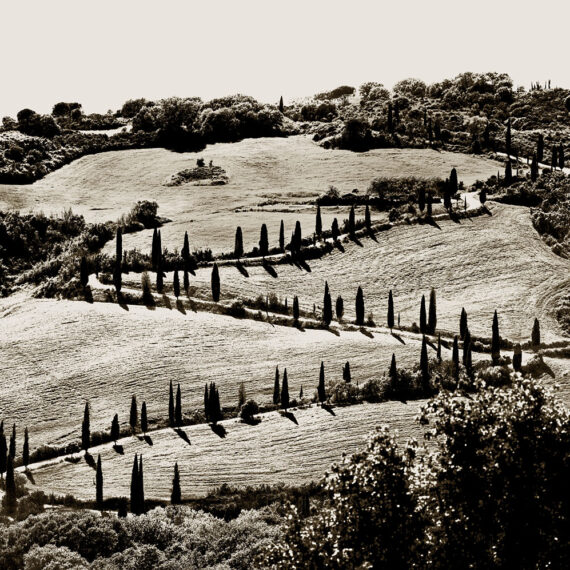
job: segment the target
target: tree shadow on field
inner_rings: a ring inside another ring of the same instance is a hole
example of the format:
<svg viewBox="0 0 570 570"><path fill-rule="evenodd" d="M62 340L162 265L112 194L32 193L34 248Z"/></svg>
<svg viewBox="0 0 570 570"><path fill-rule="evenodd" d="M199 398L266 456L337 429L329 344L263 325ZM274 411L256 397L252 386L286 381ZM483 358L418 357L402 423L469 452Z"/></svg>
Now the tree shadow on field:
<svg viewBox="0 0 570 570"><path fill-rule="evenodd" d="M312 272L311 268L304 259L300 258L293 258L293 264L300 269L302 269L306 271L307 272Z"/></svg>
<svg viewBox="0 0 570 570"><path fill-rule="evenodd" d="M279 412L281 416L286 418L293 422L294 424L299 425L297 420L294 414L291 412L284 410L280 410L280 412Z"/></svg>
<svg viewBox="0 0 570 570"><path fill-rule="evenodd" d="M349 236L350 240L351 241L355 244L359 246L359 247L363 247L363 245L362 243L356 235L352 235L354 236Z"/></svg>
<svg viewBox="0 0 570 570"><path fill-rule="evenodd" d="M210 427L213 432L221 438L225 438L227 434L227 431L223 425L219 424L210 424Z"/></svg>
<svg viewBox="0 0 570 570"><path fill-rule="evenodd" d="M426 345L430 347L434 350L437 350L437 346L435 345L433 341L429 340L426 336Z"/></svg>
<svg viewBox="0 0 570 570"><path fill-rule="evenodd" d="M94 458L90 453L86 452L84 456L86 462L91 468L95 470L96 468L96 463Z"/></svg>
<svg viewBox="0 0 570 570"><path fill-rule="evenodd" d="M35 480L33 476L33 474L30 470L26 468L23 473L25 475L32 485L35 485Z"/></svg>
<svg viewBox="0 0 570 570"><path fill-rule="evenodd" d="M113 450L117 453L121 455L124 455L124 448L123 446L118 444L114 444L113 446Z"/></svg>
<svg viewBox="0 0 570 570"><path fill-rule="evenodd" d="M164 293L163 292L162 298L165 308L169 309L170 311L172 308L172 306L170 298Z"/></svg>
<svg viewBox="0 0 570 570"><path fill-rule="evenodd" d="M263 267L267 273L273 277L273 278L277 278L279 276L278 275L271 263L264 259L263 263Z"/></svg>
<svg viewBox="0 0 570 570"><path fill-rule="evenodd" d="M371 229L369 230L368 230L366 235L371 239L376 242L378 242L378 240L376 236L374 231Z"/></svg>
<svg viewBox="0 0 570 570"><path fill-rule="evenodd" d="M449 212L450 218L454 223L461 224L461 221L458 215L454 212Z"/></svg>
<svg viewBox="0 0 570 570"><path fill-rule="evenodd" d="M369 338L374 338L374 335L368 330L363 327L360 327L360 331L363 335L368 337Z"/></svg>
<svg viewBox="0 0 570 570"><path fill-rule="evenodd" d="M341 242L338 239L335 243L335 247L341 252L344 253L345 251L345 249Z"/></svg>
<svg viewBox="0 0 570 570"><path fill-rule="evenodd" d="M176 307L179 312L185 315L186 313L182 300L178 299L176 301Z"/></svg>
<svg viewBox="0 0 570 570"><path fill-rule="evenodd" d="M323 329L329 332L338 337L340 337L340 333L336 328L332 328L328 326L324 326Z"/></svg>
<svg viewBox="0 0 570 570"><path fill-rule="evenodd" d="M249 274L247 270L243 264L239 261L236 263L236 267L241 274L245 277L248 278L249 276Z"/></svg>
<svg viewBox="0 0 570 570"><path fill-rule="evenodd" d="M127 311L129 311L129 308L122 294L120 293L121 292L117 293L117 302L121 308Z"/></svg>
<svg viewBox="0 0 570 570"><path fill-rule="evenodd" d="M486 205L483 205L483 210L487 215L492 216L493 216L493 214Z"/></svg>
<svg viewBox="0 0 570 570"><path fill-rule="evenodd" d="M143 441L145 442L150 446L154 445L153 444L153 441L149 434L145 434L143 435L138 435L137 437L139 441Z"/></svg>
<svg viewBox="0 0 570 570"><path fill-rule="evenodd" d="M293 326L299 330L301 332L305 332L305 328L301 325L300 321L296 321L298 322L294 322Z"/></svg>
<svg viewBox="0 0 570 570"><path fill-rule="evenodd" d="M404 345L406 344L402 337L398 334L394 332L391 332L391 336L393 337L397 340L402 344Z"/></svg>
<svg viewBox="0 0 570 570"><path fill-rule="evenodd" d="M331 406L325 403L321 404L322 409L323 409L329 413L333 416L336 416L336 414Z"/></svg>
<svg viewBox="0 0 570 570"><path fill-rule="evenodd" d="M432 217L426 219L426 223L440 230L442 229Z"/></svg>
<svg viewBox="0 0 570 570"><path fill-rule="evenodd" d="M88 284L84 289L84 295L85 301L91 304L94 302L92 291L90 286Z"/></svg>
<svg viewBox="0 0 570 570"><path fill-rule="evenodd" d="M184 441L189 445L191 445L191 442L186 432L184 431L180 428L174 428L174 432Z"/></svg>

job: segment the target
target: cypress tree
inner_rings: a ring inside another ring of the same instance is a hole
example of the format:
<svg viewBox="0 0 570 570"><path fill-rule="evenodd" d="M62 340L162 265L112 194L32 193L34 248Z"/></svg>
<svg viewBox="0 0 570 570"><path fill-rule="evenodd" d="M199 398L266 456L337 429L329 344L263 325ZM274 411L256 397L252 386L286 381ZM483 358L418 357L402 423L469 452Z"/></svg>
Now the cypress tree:
<svg viewBox="0 0 570 570"><path fill-rule="evenodd" d="M429 364L427 350L427 344L425 334L422 339L422 344L420 360L420 368L423 386L426 393L429 392L429 381L430 377L429 372Z"/></svg>
<svg viewBox="0 0 570 570"><path fill-rule="evenodd" d="M467 350L467 352L465 362L465 367L468 374L471 374L472 370L472 352L471 343L469 343Z"/></svg>
<svg viewBox="0 0 570 570"><path fill-rule="evenodd" d="M536 157L537 155L537 160L540 164L543 160L544 156L544 138L541 132L538 136L537 146Z"/></svg>
<svg viewBox="0 0 570 570"><path fill-rule="evenodd" d="M536 154L534 154L533 157L530 171L531 179L533 182L537 180L539 172L538 163Z"/></svg>
<svg viewBox="0 0 570 570"><path fill-rule="evenodd" d="M343 380L347 383L351 383L351 373L350 364L348 360L345 365L343 367Z"/></svg>
<svg viewBox="0 0 570 570"><path fill-rule="evenodd" d="M364 326L364 320L365 310L363 292L361 287L359 286L357 291L355 307L356 311L356 324L360 326Z"/></svg>
<svg viewBox="0 0 570 570"><path fill-rule="evenodd" d="M300 252L302 239L301 225L299 221L296 221L294 236L295 242L295 252L298 253Z"/></svg>
<svg viewBox="0 0 570 570"><path fill-rule="evenodd" d="M9 443L9 455L14 459L16 455L16 425L14 422L12 432Z"/></svg>
<svg viewBox="0 0 570 570"><path fill-rule="evenodd" d="M520 371L522 364L522 349L520 343L517 343L514 348L514 351L512 361L513 369L516 371Z"/></svg>
<svg viewBox="0 0 570 570"><path fill-rule="evenodd" d="M319 377L318 390L318 399L321 404L325 402L327 398L326 397L325 379L324 362L321 362Z"/></svg>
<svg viewBox="0 0 570 570"><path fill-rule="evenodd" d="M27 468L29 463L29 439L28 428L26 427L24 431L24 440L22 456L23 460L23 464L27 470Z"/></svg>
<svg viewBox="0 0 570 570"><path fill-rule="evenodd" d="M442 334L438 333L437 356L438 360L440 363L442 359L441 344L441 335Z"/></svg>
<svg viewBox="0 0 570 570"><path fill-rule="evenodd" d="M508 159L505 168L505 184L507 185L511 183L512 181L512 168L510 159Z"/></svg>
<svg viewBox="0 0 570 570"><path fill-rule="evenodd" d="M285 250L285 245L284 226L284 222L282 219L280 224L279 241L279 246L281 251L284 252Z"/></svg>
<svg viewBox="0 0 570 570"><path fill-rule="evenodd" d="M331 227L332 236L334 241L336 242L340 236L340 232L337 218L334 218Z"/></svg>
<svg viewBox="0 0 570 570"><path fill-rule="evenodd" d="M129 422L131 429L132 433L135 433L138 422L138 414L136 397L137 396L133 395L131 401L130 413Z"/></svg>
<svg viewBox="0 0 570 570"><path fill-rule="evenodd" d="M471 341L471 336L468 328L467 330L464 337L463 346L463 364L466 368L467 366L468 354L470 349Z"/></svg>
<svg viewBox="0 0 570 570"><path fill-rule="evenodd" d="M565 164L565 160L564 149L563 145L560 143L558 150L558 165L561 170L564 169Z"/></svg>
<svg viewBox="0 0 570 570"><path fill-rule="evenodd" d="M144 400L141 407L141 430L144 435L148 431L148 427L147 410L146 403Z"/></svg>
<svg viewBox="0 0 570 570"><path fill-rule="evenodd" d="M323 301L323 312L322 317L324 322L326 326L330 325L332 318L332 302L328 286L328 282L325 282L325 289Z"/></svg>
<svg viewBox="0 0 570 570"><path fill-rule="evenodd" d="M460 338L463 340L468 327L467 320L467 314L464 308L462 308L460 319Z"/></svg>
<svg viewBox="0 0 570 570"><path fill-rule="evenodd" d="M280 392L279 371L278 366L276 366L275 375L274 385L273 400L273 404L275 405L279 404L280 400Z"/></svg>
<svg viewBox="0 0 570 570"><path fill-rule="evenodd" d="M220 296L220 280L218 268L217 263L214 263L212 271L211 279L211 283L212 295L214 302L218 303Z"/></svg>
<svg viewBox="0 0 570 570"><path fill-rule="evenodd" d="M175 463L174 470L174 475L172 481L171 504L174 505L181 504L181 497L180 478L178 465L179 464Z"/></svg>
<svg viewBox="0 0 570 570"><path fill-rule="evenodd" d="M558 165L557 147L555 145L552 149L552 153L551 164L552 170L555 170Z"/></svg>
<svg viewBox="0 0 570 570"><path fill-rule="evenodd" d="M304 395L303 391L303 387L302 384L300 390L299 395L299 399L302 400L303 400Z"/></svg>
<svg viewBox="0 0 570 570"><path fill-rule="evenodd" d="M173 292L176 298L178 299L180 295L180 286L178 270L174 270L173 281Z"/></svg>
<svg viewBox="0 0 570 570"><path fill-rule="evenodd" d="M244 252L243 243L243 239L242 230L239 225L236 230L235 239L234 251L234 255L238 260L242 257Z"/></svg>
<svg viewBox="0 0 570 570"><path fill-rule="evenodd" d="M3 477L3 475L6 471L7 467L7 457L8 455L6 437L3 431L0 435L0 477Z"/></svg>
<svg viewBox="0 0 570 570"><path fill-rule="evenodd" d="M118 414L115 414L112 421L111 428L110 436L112 441L116 443L120 436L120 429L118 417Z"/></svg>
<svg viewBox="0 0 570 570"><path fill-rule="evenodd" d="M184 267L183 274L183 285L185 293L188 294L189 286L189 275L188 271L186 267Z"/></svg>
<svg viewBox="0 0 570 570"><path fill-rule="evenodd" d="M158 293L162 293L164 289L164 275L163 273L161 260L160 259L157 263L156 282L156 289Z"/></svg>
<svg viewBox="0 0 570 570"><path fill-rule="evenodd" d="M394 307L392 290L389 291L388 304L388 308L387 321L388 327L392 332L392 330L394 326Z"/></svg>
<svg viewBox="0 0 570 570"><path fill-rule="evenodd" d="M296 324L299 320L299 304L298 297L294 295L293 304L293 317Z"/></svg>
<svg viewBox="0 0 570 570"><path fill-rule="evenodd" d="M142 453L139 458L138 481L138 496L139 514L145 514L145 506L144 485L143 464Z"/></svg>
<svg viewBox="0 0 570 570"><path fill-rule="evenodd" d="M183 248L181 252L182 258L184 262L184 267L187 267L189 265L190 257L190 253L189 242L188 233L189 232L185 231Z"/></svg>
<svg viewBox="0 0 570 570"><path fill-rule="evenodd" d="M458 338L455 334L454 339L452 353L452 358L454 373L455 377L458 378L459 372L459 353Z"/></svg>
<svg viewBox="0 0 570 570"><path fill-rule="evenodd" d="M284 97L280 96L279 105L279 110L282 114L284 110L283 98Z"/></svg>
<svg viewBox="0 0 570 570"><path fill-rule="evenodd" d="M398 373L397 369L395 353L393 353L392 356L390 368L389 372L389 376L392 382L392 386L395 387L398 381Z"/></svg>
<svg viewBox="0 0 570 570"><path fill-rule="evenodd" d="M452 197L454 195L458 192L458 179L457 172L455 168L452 168L450 175L449 182L449 191Z"/></svg>
<svg viewBox="0 0 570 570"><path fill-rule="evenodd" d="M486 191L483 187L480 191L479 195L480 199L480 202L482 205L485 204L486 200Z"/></svg>
<svg viewBox="0 0 570 570"><path fill-rule="evenodd" d="M427 206L426 215L428 219L431 219L432 215L432 196L431 192L428 192L427 197Z"/></svg>
<svg viewBox="0 0 570 570"><path fill-rule="evenodd" d="M426 202L426 195L425 188L423 187L419 189L418 194L418 206L421 212L423 212L425 208Z"/></svg>
<svg viewBox="0 0 570 570"><path fill-rule="evenodd" d="M116 249L115 264L113 276L114 285L118 295L120 293L122 285L122 231L119 226L116 233Z"/></svg>
<svg viewBox="0 0 570 570"><path fill-rule="evenodd" d="M422 295L422 297L420 307L420 331L422 334L426 334L427 330L426 316L425 295Z"/></svg>
<svg viewBox="0 0 570 570"><path fill-rule="evenodd" d="M342 296L339 295L336 300L335 307L336 314L337 318L337 320L341 321L344 314L344 304Z"/></svg>
<svg viewBox="0 0 570 570"><path fill-rule="evenodd" d="M315 234L319 239L322 233L322 224L321 211L320 204L318 204L317 207L316 217L315 228Z"/></svg>
<svg viewBox="0 0 570 570"><path fill-rule="evenodd" d="M281 393L280 400L281 408L286 410L290 407L289 398L288 380L286 367L284 370L283 377Z"/></svg>
<svg viewBox="0 0 570 570"><path fill-rule="evenodd" d="M354 205L352 205L349 213L348 224L348 231L350 236L353 237L355 232L355 210Z"/></svg>
<svg viewBox="0 0 570 570"><path fill-rule="evenodd" d="M500 343L499 328L497 311L495 310L493 319L492 330L492 336L491 353L493 362L496 362L500 357Z"/></svg>
<svg viewBox="0 0 570 570"><path fill-rule="evenodd" d="M3 499L3 504L5 509L8 514L12 514L15 510L17 506L16 488L14 471L13 460L9 454L7 460L6 472L5 495Z"/></svg>
<svg viewBox="0 0 570 570"><path fill-rule="evenodd" d="M512 150L511 145L511 120L509 117L507 124L506 135L505 139L506 147L506 154L510 156Z"/></svg>
<svg viewBox="0 0 570 570"><path fill-rule="evenodd" d="M428 317L428 330L430 334L434 334L436 329L437 321L436 298L436 293L433 287L430 292L429 306Z"/></svg>
<svg viewBox="0 0 570 570"><path fill-rule="evenodd" d="M207 422L210 421L210 403L208 385L206 382L205 386L204 395L204 412L205 418ZM172 424L170 425L174 425L174 409L173 407L172 420Z"/></svg>
<svg viewBox="0 0 570 570"><path fill-rule="evenodd" d="M139 481L138 466L138 459L137 454L135 454L132 469L131 481L130 492L130 502L131 512L134 514L139 514L140 510L139 503L139 498L138 485Z"/></svg>
<svg viewBox="0 0 570 570"><path fill-rule="evenodd" d="M81 436L82 444L82 449L86 451L90 448L90 414L89 405L87 401L84 410L84 416L82 424L82 438Z"/></svg>
<svg viewBox="0 0 570 570"><path fill-rule="evenodd" d="M157 271L157 231L156 226L153 231L152 243L151 250L151 266L153 271Z"/></svg>
<svg viewBox="0 0 570 570"><path fill-rule="evenodd" d="M540 326L539 319L535 318L531 335L531 341L533 346L538 348L541 342Z"/></svg>
<svg viewBox="0 0 570 570"><path fill-rule="evenodd" d="M245 403L246 401L246 396L245 385L243 381L242 381L239 386L238 393L238 404L237 409L240 410Z"/></svg>
<svg viewBox="0 0 570 570"><path fill-rule="evenodd" d="M268 233L266 224L262 224L261 228L259 244L259 248L261 256L264 257L267 255L269 247L268 240Z"/></svg>
<svg viewBox="0 0 570 570"><path fill-rule="evenodd" d="M89 277L88 269L87 264L86 257L82 255L80 265L80 281L83 288L84 288L88 285Z"/></svg>
<svg viewBox="0 0 570 570"><path fill-rule="evenodd" d="M365 209L365 226L368 232L370 232L372 227L371 217L370 210L368 203L367 202Z"/></svg>
<svg viewBox="0 0 570 570"><path fill-rule="evenodd" d="M181 395L181 391L180 384L178 383L176 395L175 414L175 423L178 428L182 425L182 418Z"/></svg>
<svg viewBox="0 0 570 570"><path fill-rule="evenodd" d="M169 403L168 407L169 417L169 426L172 427L175 425L175 414L174 397L172 380L170 380L169 389ZM207 392L207 384L206 386L206 394Z"/></svg>
<svg viewBox="0 0 570 570"><path fill-rule="evenodd" d="M96 503L98 507L101 507L103 503L103 477L101 459L100 453L98 456L96 471Z"/></svg>

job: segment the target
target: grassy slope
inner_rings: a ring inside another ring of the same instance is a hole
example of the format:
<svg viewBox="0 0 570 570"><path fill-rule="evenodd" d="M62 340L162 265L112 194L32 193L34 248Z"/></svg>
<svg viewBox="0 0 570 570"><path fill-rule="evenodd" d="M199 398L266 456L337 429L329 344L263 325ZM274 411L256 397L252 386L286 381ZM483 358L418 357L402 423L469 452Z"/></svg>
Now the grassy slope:
<svg viewBox="0 0 570 570"><path fill-rule="evenodd" d="M379 176L448 176L452 167L457 167L460 179L470 184L477 178L485 179L497 172L497 163L483 158L430 150L384 149L358 154L347 151L325 151L306 137L292 137L287 139L251 139L233 144L218 144L209 146L201 153L175 153L160 149L109 152L82 158L30 186L0 186L0 208L12 207L25 211L31 208L40 208L47 212L59 212L70 206L89 221L113 220L130 209L135 201L144 199L155 200L160 204L160 214L174 220L162 229L162 244L171 250L182 246L184 231L189 231L191 248L208 247L215 251L227 251L233 248L236 225L242 225L246 250L258 244L260 224L268 223L270 243L277 244L280 219L285 219L286 238L290 236L297 218L307 231L314 229L314 211L312 207L298 204L316 197L332 184L344 193L357 188L363 193L373 178ZM178 187L166 187L161 184L170 175L194 165L198 155L226 169L231 182L226 186L200 187L185 185ZM125 236L124 247L149 250L151 241L151 231ZM347 218L346 211L323 209L323 227L329 227L333 217ZM247 211L267 201L278 202L259 211Z"/></svg>

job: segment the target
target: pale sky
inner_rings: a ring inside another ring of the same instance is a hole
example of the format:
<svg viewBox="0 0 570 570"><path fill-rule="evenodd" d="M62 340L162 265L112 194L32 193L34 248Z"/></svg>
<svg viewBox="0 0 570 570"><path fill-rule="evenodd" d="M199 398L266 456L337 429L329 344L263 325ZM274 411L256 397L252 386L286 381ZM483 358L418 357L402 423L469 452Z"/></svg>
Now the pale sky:
<svg viewBox="0 0 570 570"><path fill-rule="evenodd" d="M562 0L470 0L390 0L303 1L211 0L164 0L153 2L138 0L0 0L0 46L2 73L0 88L0 116L13 116L24 107L47 113L57 101L80 101L86 113L118 109L126 99L141 97L156 99L169 96L199 96L205 99L240 92L267 102L277 102L281 94L286 102L345 84L357 87L365 81L377 81L389 87L402 78L417 77L429 83L467 71L496 71L509 73L516 84L528 88L531 81L552 79L552 86L570 87L570 66L568 62L570 2Z"/></svg>

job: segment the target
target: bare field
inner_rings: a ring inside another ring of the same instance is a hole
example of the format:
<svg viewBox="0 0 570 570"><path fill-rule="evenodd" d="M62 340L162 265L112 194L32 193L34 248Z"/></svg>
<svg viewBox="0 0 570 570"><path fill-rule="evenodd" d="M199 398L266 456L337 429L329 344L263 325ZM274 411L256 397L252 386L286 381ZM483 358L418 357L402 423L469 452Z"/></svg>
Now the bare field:
<svg viewBox="0 0 570 570"><path fill-rule="evenodd" d="M299 330L251 320L243 320L207 313L187 313L161 308L153 310L138 306L130 306L128 312L114 304L22 299L10 298L2 302L2 325L5 332L1 342L0 361L2 372L0 395L1 418L9 425L16 421L21 432L24 426L29 426L32 449L43 443L61 443L79 438L84 403L91 402L91 430L109 429L112 417L117 412L122 425L127 423L131 396L135 394L139 402L147 401L149 417L167 418L169 380L181 384L184 412L203 407L203 389L206 382L215 381L220 391L222 405L236 406L239 383L245 382L247 394L261 403L269 403L272 399L275 366L287 367L291 398L297 397L302 384L307 397L316 389L321 359L326 363L327 380L342 379L342 364L350 360L353 380L361 383L388 370L393 352L401 366L418 364L421 345L416 339L405 339L405 345L389 335L376 333L372 339L359 332L343 332L338 336L323 330Z"/></svg>
<svg viewBox="0 0 570 570"><path fill-rule="evenodd" d="M184 497L205 495L211 489L224 483L239 486L281 483L296 485L320 480L333 463L339 461L343 452L352 453L363 446L367 435L377 426L389 424L391 428L399 430L401 439L422 436L421 426L414 420L421 402L415 401L408 404L393 402L378 404L366 404L334 409L334 415L316 406L306 409L292 411L297 424L276 412L265 414L261 423L253 427L235 420L224 422L227 437L221 438L205 424L183 428L191 443L189 445L171 429L151 433L152 446L135 437L121 440L125 455L116 453L109 444L91 450L92 455L101 454L105 496L128 496L133 458L135 453L143 454L145 491L147 497L169 500L174 463L178 462L181 474L181 488ZM82 458L78 464L62 461L32 469L35 485L47 492L70 493L81 499L90 500L94 498L94 471Z"/></svg>
<svg viewBox="0 0 570 570"><path fill-rule="evenodd" d="M314 208L307 203L333 184L344 194L356 188L363 194L373 178L379 176L420 176L447 177L453 166L457 168L460 179L468 184L496 173L497 163L486 158L429 150L403 149L380 149L362 153L323 149L304 136L286 138L250 139L237 143L211 145L200 153L176 153L161 149L149 149L110 152L84 157L29 186L0 186L0 209L15 208L24 211L38 209L48 213L59 213L69 207L93 222L114 220L129 210L137 200L156 200L160 207L159 213L174 221L162 228L162 244L170 250L181 248L185 231L189 232L191 248L209 248L216 252L233 250L235 230L238 225L242 227L246 250L258 244L261 223L268 224L270 243L277 244L280 220L284 218L286 237L290 236L296 220L300 220L305 232L314 231ZM194 186L186 184L178 187L163 187L164 180L172 174L195 165L198 156L227 170L230 181L226 186ZM151 231L125 236L124 247L150 251ZM323 210L323 226L329 228L333 217L346 218L346 210L328 209Z"/></svg>

